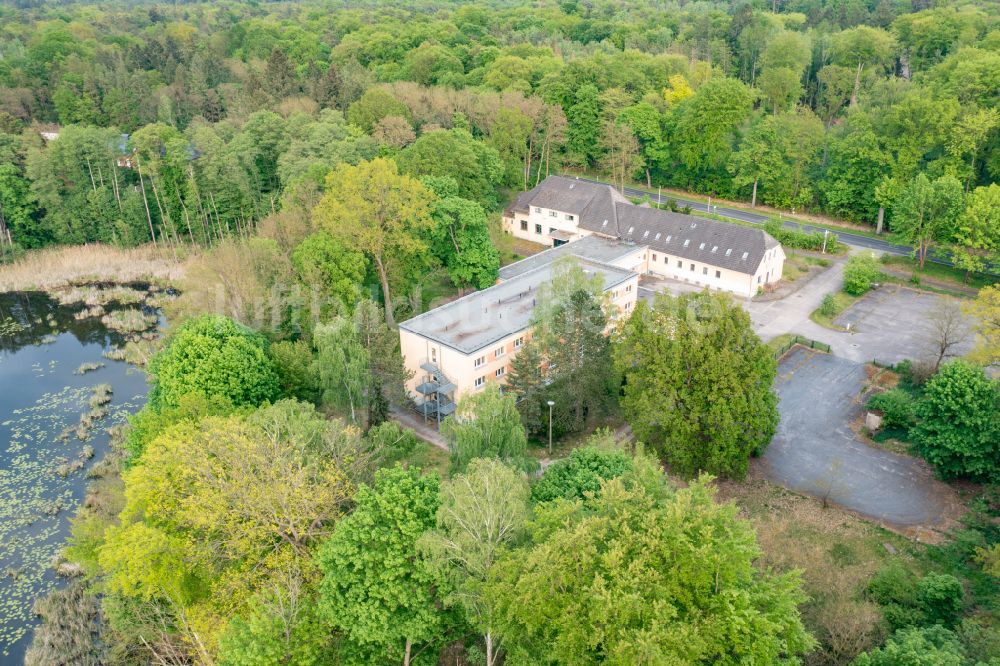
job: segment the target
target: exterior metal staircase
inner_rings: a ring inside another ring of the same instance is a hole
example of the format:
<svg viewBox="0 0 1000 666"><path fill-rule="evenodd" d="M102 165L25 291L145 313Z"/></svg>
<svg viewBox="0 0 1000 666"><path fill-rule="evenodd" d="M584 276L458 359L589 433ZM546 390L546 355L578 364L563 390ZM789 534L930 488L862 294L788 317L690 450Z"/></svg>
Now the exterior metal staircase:
<svg viewBox="0 0 1000 666"><path fill-rule="evenodd" d="M420 396L417 406L424 415L425 422L430 418L435 419L439 428L442 419L455 412L457 406L454 400L454 393L457 388L447 377L436 364L426 360L420 367L425 373L423 380L415 389Z"/></svg>

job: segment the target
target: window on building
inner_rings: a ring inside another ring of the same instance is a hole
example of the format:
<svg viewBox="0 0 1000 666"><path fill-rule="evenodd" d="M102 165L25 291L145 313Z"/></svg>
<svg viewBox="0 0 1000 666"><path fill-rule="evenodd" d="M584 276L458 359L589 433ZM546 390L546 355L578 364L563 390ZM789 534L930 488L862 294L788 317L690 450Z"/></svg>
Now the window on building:
<svg viewBox="0 0 1000 666"><path fill-rule="evenodd" d="M695 269L695 265L696 264L692 263L690 265L690 271L694 271Z"/></svg>
<svg viewBox="0 0 1000 666"><path fill-rule="evenodd" d="M550 227L548 232L550 235L554 233L556 230L556 228L552 227Z"/></svg>
<svg viewBox="0 0 1000 666"><path fill-rule="evenodd" d="M495 350L495 358L501 358L505 353L505 348L502 346Z"/></svg>
<svg viewBox="0 0 1000 666"><path fill-rule="evenodd" d="M522 347L524 343L524 338L523 336L518 338L514 341L514 345L513 345L515 349L518 349Z"/></svg>
<svg viewBox="0 0 1000 666"><path fill-rule="evenodd" d="M499 378L500 377L504 375L505 371L505 367L501 367L496 369L495 373L495 377Z"/></svg>
<svg viewBox="0 0 1000 666"><path fill-rule="evenodd" d="M715 277L718 278L716 279L721 278L721 272L720 270L716 270L715 273Z"/></svg>
<svg viewBox="0 0 1000 666"><path fill-rule="evenodd" d="M542 225L536 223L535 226L535 233L540 235L541 233L542 235Z"/></svg>
<svg viewBox="0 0 1000 666"><path fill-rule="evenodd" d="M688 247L690 243L690 239L686 239L683 244L684 247Z"/></svg>
<svg viewBox="0 0 1000 666"><path fill-rule="evenodd" d="M678 260L677 263L677 268L682 268L683 264L681 260Z"/></svg>
<svg viewBox="0 0 1000 666"><path fill-rule="evenodd" d="M430 356L432 364L437 362L437 349L432 347L430 350Z"/></svg>
<svg viewBox="0 0 1000 666"><path fill-rule="evenodd" d="M652 255L652 261L657 261L657 256L654 252Z"/></svg>
<svg viewBox="0 0 1000 666"><path fill-rule="evenodd" d="M668 235L665 240L666 243L669 243L671 240L672 236L670 235Z"/></svg>
<svg viewBox="0 0 1000 666"><path fill-rule="evenodd" d="M699 250L704 250L706 244L704 242L699 245Z"/></svg>
<svg viewBox="0 0 1000 666"><path fill-rule="evenodd" d="M552 217L557 217L558 213L555 211L549 211L549 216Z"/></svg>
<svg viewBox="0 0 1000 666"><path fill-rule="evenodd" d="M574 215L570 214L566 214L565 216L566 220L570 221L574 221Z"/></svg>
<svg viewBox="0 0 1000 666"><path fill-rule="evenodd" d="M486 380L486 376L481 376L476 378L474 382L474 386L477 388L481 387L485 384Z"/></svg>
<svg viewBox="0 0 1000 666"><path fill-rule="evenodd" d="M727 257L731 255L732 251L732 249L727 249L725 255Z"/></svg>
<svg viewBox="0 0 1000 666"><path fill-rule="evenodd" d="M708 273L708 269L707 267L703 267L703 275L707 275Z"/></svg>
<svg viewBox="0 0 1000 666"><path fill-rule="evenodd" d="M521 220L520 222L520 226L522 231L527 231L528 227L528 221L526 220Z"/></svg>
<svg viewBox="0 0 1000 666"><path fill-rule="evenodd" d="M479 368L480 367L486 363L486 359L485 355L480 357L476 358L474 362L474 366L475 368Z"/></svg>
<svg viewBox="0 0 1000 666"><path fill-rule="evenodd" d="M748 257L748 252L744 252L742 255L742 260L746 260Z"/></svg>
<svg viewBox="0 0 1000 666"><path fill-rule="evenodd" d="M762 276L758 275L757 278L757 283L760 284Z"/></svg>
<svg viewBox="0 0 1000 666"><path fill-rule="evenodd" d="M627 302L626 301L624 308L626 310L630 310L632 305L631 301Z"/></svg>
<svg viewBox="0 0 1000 666"><path fill-rule="evenodd" d="M634 226L630 226L628 230L627 235L631 235L632 234L634 230Z"/></svg>
<svg viewBox="0 0 1000 666"><path fill-rule="evenodd" d="M632 286L631 284L626 286L625 290L627 293L632 291Z"/></svg>
<svg viewBox="0 0 1000 666"><path fill-rule="evenodd" d="M718 246L713 246L711 252L714 253L718 250Z"/></svg>
<svg viewBox="0 0 1000 666"><path fill-rule="evenodd" d="M536 212L534 213L541 213L542 211L543 210L539 207L535 207L534 211Z"/></svg>

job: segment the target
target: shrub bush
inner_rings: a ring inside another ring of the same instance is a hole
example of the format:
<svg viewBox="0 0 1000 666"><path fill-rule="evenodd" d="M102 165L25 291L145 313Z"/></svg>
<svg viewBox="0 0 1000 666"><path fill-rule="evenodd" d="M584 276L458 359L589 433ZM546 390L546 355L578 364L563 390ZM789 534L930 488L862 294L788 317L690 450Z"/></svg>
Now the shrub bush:
<svg viewBox="0 0 1000 666"><path fill-rule="evenodd" d="M919 581L917 588L917 596L921 609L929 622L939 623L947 627L953 626L960 612L964 595L964 590L960 580L949 574L930 573Z"/></svg>
<svg viewBox="0 0 1000 666"><path fill-rule="evenodd" d="M824 234L818 231L806 232L785 228L782 222L773 218L764 224L765 231L785 246L790 248L817 251L822 251L824 246ZM826 251L832 253L838 252L840 247L836 234L831 233L826 236Z"/></svg>
<svg viewBox="0 0 1000 666"><path fill-rule="evenodd" d="M915 421L915 402L909 393L902 389L898 388L871 396L867 404L868 409L882 412L883 418L883 428L894 428L909 429Z"/></svg>
<svg viewBox="0 0 1000 666"><path fill-rule="evenodd" d="M603 450L593 446L574 449L568 458L557 462L548 467L542 477L537 481L532 489L532 496L536 501L543 502L561 498L572 499L585 497L585 493L593 493L599 490L602 481L620 476L632 468L631 458L623 451Z"/></svg>
<svg viewBox="0 0 1000 666"><path fill-rule="evenodd" d="M859 296L870 290L873 283L879 280L882 274L876 261L869 253L852 256L848 260L844 272L844 283L843 290L850 295Z"/></svg>
<svg viewBox="0 0 1000 666"><path fill-rule="evenodd" d="M823 316L832 317L839 313L839 309L834 294L828 292L823 299L819 311Z"/></svg>

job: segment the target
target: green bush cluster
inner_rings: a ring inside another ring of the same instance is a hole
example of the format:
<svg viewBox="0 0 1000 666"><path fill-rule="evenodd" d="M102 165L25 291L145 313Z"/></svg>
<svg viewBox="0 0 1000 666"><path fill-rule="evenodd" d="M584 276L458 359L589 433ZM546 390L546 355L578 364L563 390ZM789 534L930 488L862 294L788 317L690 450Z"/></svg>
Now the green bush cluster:
<svg viewBox="0 0 1000 666"><path fill-rule="evenodd" d="M535 501L543 502L561 498L570 499L583 498L598 491L603 481L618 477L630 470L632 466L631 457L623 451L613 450L604 450L591 446L572 450L569 458L558 461L547 468L539 481L532 487L532 496Z"/></svg>
<svg viewBox="0 0 1000 666"><path fill-rule="evenodd" d="M964 589L961 582L955 576L945 573L930 573L919 579L898 563L892 563L877 573L870 582L867 590L869 598L881 607L886 622L893 631L909 627L937 624L948 627L954 626L961 612L964 596Z"/></svg>
<svg viewBox="0 0 1000 666"><path fill-rule="evenodd" d="M873 395L869 400L867 404L868 409L883 412L883 428L891 428L908 429L913 425L916 415L916 408L914 400L910 393L899 388Z"/></svg>
<svg viewBox="0 0 1000 666"><path fill-rule="evenodd" d="M841 248L836 234L832 233L828 234L818 231L807 232L786 228L780 220L770 219L764 225L765 231L787 248L800 249L815 251L823 251L825 242L825 250L829 253L837 253Z"/></svg>
<svg viewBox="0 0 1000 666"><path fill-rule="evenodd" d="M871 289L872 285L881 278L882 273L876 260L869 253L852 256L848 260L844 272L844 283L843 290L850 295L859 296L864 294Z"/></svg>

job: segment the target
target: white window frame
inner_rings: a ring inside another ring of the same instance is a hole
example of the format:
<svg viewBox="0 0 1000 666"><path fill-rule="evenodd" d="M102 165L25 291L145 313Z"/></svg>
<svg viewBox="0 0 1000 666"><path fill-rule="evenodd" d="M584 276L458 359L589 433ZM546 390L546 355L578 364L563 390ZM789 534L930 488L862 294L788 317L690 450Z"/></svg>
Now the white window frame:
<svg viewBox="0 0 1000 666"><path fill-rule="evenodd" d="M481 388L485 385L486 381L486 376L479 376L474 381L474 388Z"/></svg>
<svg viewBox="0 0 1000 666"><path fill-rule="evenodd" d="M484 356L480 356L474 360L474 368L478 368L486 364L486 357Z"/></svg>
<svg viewBox="0 0 1000 666"><path fill-rule="evenodd" d="M498 368L497 368L495 372L495 378L501 378L505 373L505 368L506 367L502 366Z"/></svg>
<svg viewBox="0 0 1000 666"><path fill-rule="evenodd" d="M498 359L502 357L506 354L506 351L505 346L500 346L502 347L497 348L494 353L494 359Z"/></svg>

